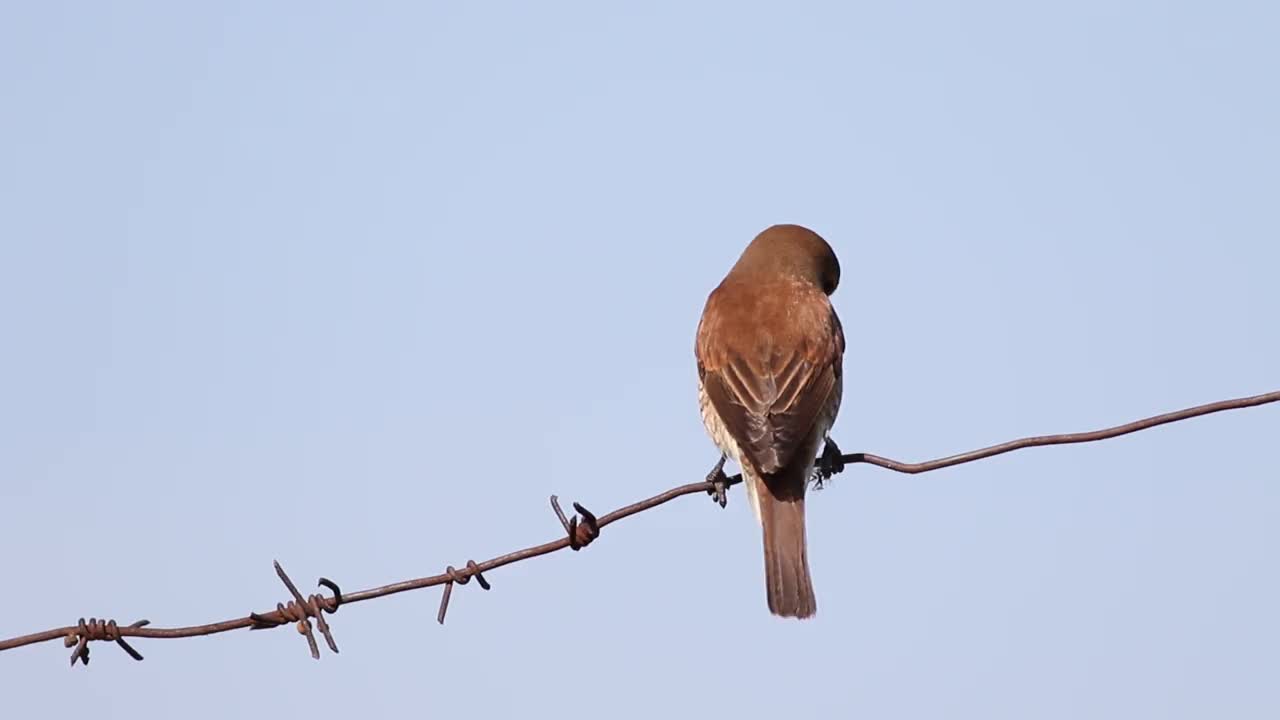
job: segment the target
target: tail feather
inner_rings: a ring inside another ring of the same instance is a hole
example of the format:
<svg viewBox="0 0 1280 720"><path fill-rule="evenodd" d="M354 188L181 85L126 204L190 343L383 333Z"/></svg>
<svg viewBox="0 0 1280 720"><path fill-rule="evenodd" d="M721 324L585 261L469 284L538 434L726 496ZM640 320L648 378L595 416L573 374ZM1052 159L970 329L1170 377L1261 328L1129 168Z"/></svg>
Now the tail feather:
<svg viewBox="0 0 1280 720"><path fill-rule="evenodd" d="M786 617L809 618L816 613L816 601L808 566L806 545L804 495L784 499L776 497L766 488L760 487L757 492L763 534L767 593L769 609L773 614Z"/></svg>

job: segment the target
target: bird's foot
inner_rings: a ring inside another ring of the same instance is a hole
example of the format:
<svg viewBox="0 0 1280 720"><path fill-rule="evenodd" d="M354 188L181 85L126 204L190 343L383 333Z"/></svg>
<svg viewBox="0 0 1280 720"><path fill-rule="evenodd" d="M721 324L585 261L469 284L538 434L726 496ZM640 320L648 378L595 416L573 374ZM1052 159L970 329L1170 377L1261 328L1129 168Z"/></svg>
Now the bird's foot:
<svg viewBox="0 0 1280 720"><path fill-rule="evenodd" d="M726 457L722 454L714 467L706 476L706 481L712 485L707 491L714 501L718 503L723 509L727 504L727 492L729 485L729 479L722 470L726 461Z"/></svg>
<svg viewBox="0 0 1280 720"><path fill-rule="evenodd" d="M839 448L831 438L826 437L823 450L815 465L814 480L815 489L821 489L826 481L836 474L842 472L846 466Z"/></svg>

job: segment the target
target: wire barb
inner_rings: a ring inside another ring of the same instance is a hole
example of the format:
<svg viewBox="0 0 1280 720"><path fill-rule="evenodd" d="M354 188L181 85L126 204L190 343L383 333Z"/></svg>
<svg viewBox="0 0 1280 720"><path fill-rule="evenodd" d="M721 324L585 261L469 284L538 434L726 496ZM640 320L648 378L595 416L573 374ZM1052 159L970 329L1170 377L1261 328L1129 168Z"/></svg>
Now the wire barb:
<svg viewBox="0 0 1280 720"><path fill-rule="evenodd" d="M596 516L575 501L572 505L577 514L572 518L567 518L560 505L556 495L551 495L550 500L551 505L567 534L569 542L569 546L573 551L577 551L585 547L600 535L600 525Z"/></svg>
<svg viewBox="0 0 1280 720"><path fill-rule="evenodd" d="M100 620L94 617L87 620L82 617L74 628L64 636L64 647L75 647L70 657L70 663L73 668L78 660L87 667L90 658L88 642L95 640L110 640L115 642L131 657L137 662L145 659L122 636L116 620ZM140 628L149 624L148 620L143 619L130 624L128 628Z"/></svg>
<svg viewBox="0 0 1280 720"><path fill-rule="evenodd" d="M481 567L473 560L469 560L466 564L466 571L460 572L451 565L447 567L445 573L448 577L442 595L437 617L438 624L443 625L452 593L452 589L455 584L465 585L474 577L482 589L486 591L490 590L491 586L481 573Z"/></svg>
<svg viewBox="0 0 1280 720"><path fill-rule="evenodd" d="M304 598L277 560L273 562L276 573L294 598L286 604L277 602L275 613L249 613L250 629L264 629L276 627L291 622L296 623L297 631L306 637L312 658L319 660L320 655L319 648L312 629L312 617L332 652L339 652L324 613L335 614L342 602L341 592L337 584L326 578L320 578L318 585L330 589L335 595L331 598L317 593Z"/></svg>

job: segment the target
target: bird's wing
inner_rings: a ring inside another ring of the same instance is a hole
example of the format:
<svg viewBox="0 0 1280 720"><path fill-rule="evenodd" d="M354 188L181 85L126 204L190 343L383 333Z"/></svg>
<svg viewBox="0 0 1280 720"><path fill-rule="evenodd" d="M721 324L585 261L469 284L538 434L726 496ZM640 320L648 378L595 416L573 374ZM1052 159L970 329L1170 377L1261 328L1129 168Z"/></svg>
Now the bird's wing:
<svg viewBox="0 0 1280 720"><path fill-rule="evenodd" d="M716 307L728 301L713 294L708 303L696 350L703 386L714 409L748 461L763 474L775 473L785 466L810 433L817 419L828 410L832 393L840 374L845 341L840 324L825 295L816 294L788 317L791 321L785 332L770 334L754 330L750 317L735 317L731 308Z"/></svg>

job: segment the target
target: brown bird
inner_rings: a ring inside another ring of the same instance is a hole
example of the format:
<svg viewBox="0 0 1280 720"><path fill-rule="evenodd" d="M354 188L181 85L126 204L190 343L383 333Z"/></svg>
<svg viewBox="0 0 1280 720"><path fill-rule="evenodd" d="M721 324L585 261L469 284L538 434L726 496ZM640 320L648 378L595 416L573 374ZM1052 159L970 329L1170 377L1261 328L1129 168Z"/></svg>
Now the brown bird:
<svg viewBox="0 0 1280 720"><path fill-rule="evenodd" d="M819 444L826 442L823 459L829 473L831 464L839 462L839 451L827 435L838 413L842 392L842 359L845 343L841 325L828 297L839 285L839 262L829 245L814 232L798 225L774 225L756 236L718 287L709 296L698 329L695 347L699 376L699 398L704 426L723 454L708 479L724 478L722 470L726 454L741 466L750 503L762 527L768 607L776 615L806 619L816 613L816 603L807 561L804 504Z"/></svg>

